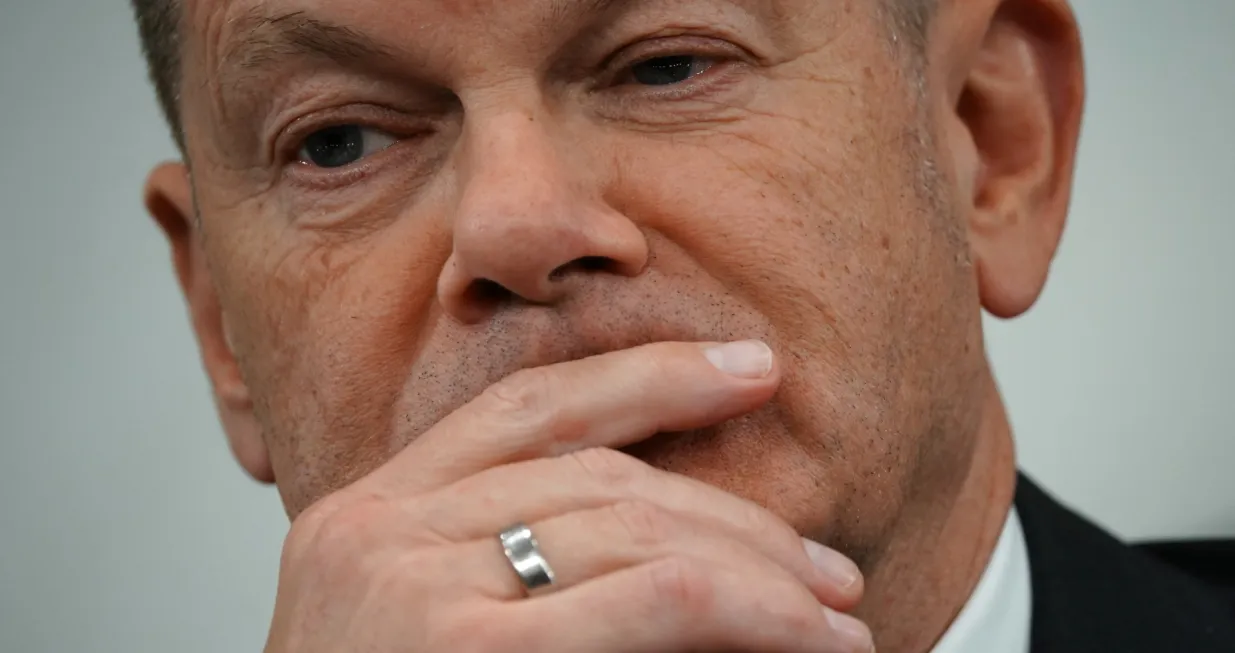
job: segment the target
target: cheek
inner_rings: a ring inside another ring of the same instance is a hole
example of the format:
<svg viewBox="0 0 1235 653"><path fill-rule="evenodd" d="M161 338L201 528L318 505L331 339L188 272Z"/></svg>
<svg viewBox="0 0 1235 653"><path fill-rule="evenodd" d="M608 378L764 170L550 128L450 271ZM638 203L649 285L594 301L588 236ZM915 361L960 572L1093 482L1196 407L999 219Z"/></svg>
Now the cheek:
<svg viewBox="0 0 1235 653"><path fill-rule="evenodd" d="M851 474L875 473L911 457L930 406L923 373L939 365L928 357L941 312L956 309L953 292L958 280L948 229L924 191L922 145L914 130L917 118L906 112L870 111L856 104L845 87L803 82L803 86L767 102L808 109L777 113L767 107L720 131L689 138L676 137L671 145L642 140L625 146L621 210L639 223L663 233L693 262L769 320L789 364L780 399L798 431L829 425L821 460L843 454ZM910 434L908 442L886 435Z"/></svg>
<svg viewBox="0 0 1235 653"><path fill-rule="evenodd" d="M818 113L778 114L766 109L751 113L746 119L715 132L660 143L646 138L622 145L621 187L613 195L622 201L617 208L640 224L665 234L713 277L773 319L781 329L798 333L827 331L830 339L850 348L861 346L873 329L885 328L894 298L906 281L906 271L915 265L917 235L928 223L920 219L922 206L907 188L903 149L872 136L887 131L870 124L870 115L847 117L819 109ZM825 107L842 103L825 94L806 104Z"/></svg>
<svg viewBox="0 0 1235 653"><path fill-rule="evenodd" d="M255 227L232 230L243 234L215 244L227 257L219 261L221 297L240 348L238 354L270 447L278 478L290 506L342 487L388 458L393 406L404 384L425 323L434 319L436 278L448 252L436 234L411 220L390 220L380 230L346 231L313 231L297 226L271 226L283 216L267 216L248 207L236 214Z"/></svg>

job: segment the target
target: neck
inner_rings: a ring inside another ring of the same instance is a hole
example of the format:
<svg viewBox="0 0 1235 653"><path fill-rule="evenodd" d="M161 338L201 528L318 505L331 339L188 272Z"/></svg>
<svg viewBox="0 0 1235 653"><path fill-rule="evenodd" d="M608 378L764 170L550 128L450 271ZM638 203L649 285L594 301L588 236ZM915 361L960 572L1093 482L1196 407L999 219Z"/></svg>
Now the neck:
<svg viewBox="0 0 1235 653"><path fill-rule="evenodd" d="M987 565L1001 533L1014 498L1016 479L1016 461L1010 426L994 379L987 373L985 395L975 445L957 492L923 506L909 506L897 530L896 540L867 577L868 593L857 615L868 623L876 634L877 650L911 653L925 653L932 648L967 602Z"/></svg>

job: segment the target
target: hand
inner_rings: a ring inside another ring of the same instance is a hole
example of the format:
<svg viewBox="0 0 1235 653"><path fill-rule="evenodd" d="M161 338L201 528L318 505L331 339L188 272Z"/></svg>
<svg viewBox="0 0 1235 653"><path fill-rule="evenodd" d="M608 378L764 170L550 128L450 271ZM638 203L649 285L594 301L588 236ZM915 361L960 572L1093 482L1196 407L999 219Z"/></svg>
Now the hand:
<svg viewBox="0 0 1235 653"><path fill-rule="evenodd" d="M843 612L861 599L862 579L856 567L841 554L799 537L786 523L759 506L692 479L658 470L615 450L661 432L700 428L749 412L771 398L780 376L770 352L761 343L740 343L724 349L689 343L662 343L515 373L440 422L373 474L313 506L296 520L286 541L268 652L302 653L356 651L439 653L530 651L542 653L732 650L823 653L873 651L869 629ZM549 592L529 598L502 551L496 534L516 522L528 523L557 578Z"/></svg>

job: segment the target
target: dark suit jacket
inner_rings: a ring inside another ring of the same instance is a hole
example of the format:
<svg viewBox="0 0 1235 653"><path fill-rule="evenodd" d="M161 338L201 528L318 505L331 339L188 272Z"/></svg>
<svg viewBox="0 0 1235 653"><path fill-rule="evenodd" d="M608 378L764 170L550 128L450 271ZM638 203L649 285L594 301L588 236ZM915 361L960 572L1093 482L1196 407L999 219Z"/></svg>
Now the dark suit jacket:
<svg viewBox="0 0 1235 653"><path fill-rule="evenodd" d="M1030 560L1033 595L1031 641L1031 653L1235 653L1235 542L1162 543L1134 546L1122 543L1058 503L1023 475L1018 482L1015 505L1024 530Z"/></svg>

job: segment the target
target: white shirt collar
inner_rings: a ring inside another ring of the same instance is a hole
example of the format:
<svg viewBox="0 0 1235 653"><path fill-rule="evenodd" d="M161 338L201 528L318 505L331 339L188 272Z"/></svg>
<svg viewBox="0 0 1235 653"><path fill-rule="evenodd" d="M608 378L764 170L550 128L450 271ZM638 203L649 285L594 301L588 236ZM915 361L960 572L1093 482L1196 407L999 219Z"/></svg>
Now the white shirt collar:
<svg viewBox="0 0 1235 653"><path fill-rule="evenodd" d="M931 653L1029 653L1032 593L1028 554L1017 512L1014 508L1010 510L998 542L989 562L971 597Z"/></svg>

